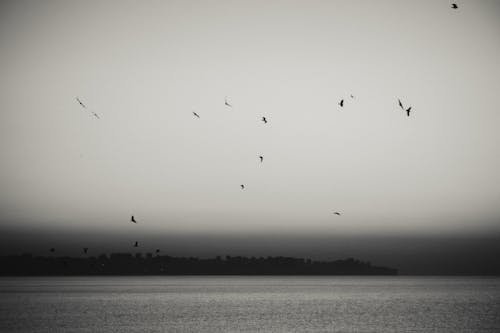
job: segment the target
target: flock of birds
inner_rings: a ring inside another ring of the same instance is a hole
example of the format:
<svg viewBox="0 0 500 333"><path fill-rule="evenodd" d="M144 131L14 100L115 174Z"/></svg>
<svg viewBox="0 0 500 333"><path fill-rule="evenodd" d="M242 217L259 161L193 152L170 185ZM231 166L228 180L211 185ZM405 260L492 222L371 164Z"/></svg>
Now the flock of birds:
<svg viewBox="0 0 500 333"><path fill-rule="evenodd" d="M406 114L409 118L412 108L410 105L407 109L402 102L398 97L398 105ZM76 100L83 109L88 110L87 106L81 101L79 97L76 97ZM233 106L228 100L227 95L224 100L224 105L229 108L232 108ZM100 116L97 113L93 111L89 111L91 115L100 120ZM341 99L338 104L342 108L344 107L345 101L344 99ZM264 115L260 120L265 124L269 123L267 119ZM137 220L136 220L134 215L132 215L130 221L135 224L137 224ZM458 5L456 3L452 3L451 6L452 9L458 9ZM265 158L261 155L257 156L262 164ZM199 114L193 111L193 115L197 118L201 118ZM83 253L87 255L89 248L83 248ZM332 214L339 216L341 216L341 212L336 211ZM133 247L137 248L139 245L138 241L135 241ZM245 184L240 184L241 191L245 189ZM49 252L53 253L55 252L55 248L51 248ZM155 249L157 254L160 252L160 249ZM354 97L351 93L350 98L354 100Z"/></svg>
<svg viewBox="0 0 500 333"><path fill-rule="evenodd" d="M398 97L398 103L400 108L405 111L408 117L410 116L410 112L412 108L411 106L406 109L400 99ZM224 100L224 105L229 108L233 108L233 105L229 103L227 95ZM81 101L79 97L76 97L77 102L79 103L82 108L88 110L85 104ZM134 215L132 215L129 221L135 224L138 223ZM342 98L338 104L342 109L346 101ZM261 121L265 124L269 123L265 116L262 116ZM101 119L94 111L90 111L92 115L98 119ZM258 157L262 164L264 160L264 156L260 155ZM201 118L198 113L193 111L194 116L199 119ZM337 211L334 211L333 214L341 217L341 213ZM138 241L135 241L133 247L137 248L139 245ZM245 184L240 184L241 191L245 189ZM83 248L84 255L88 253L88 248ZM51 248L49 252L55 252L55 248ZM156 254L160 253L160 249L156 249ZM354 97L351 93L350 98L354 100Z"/></svg>

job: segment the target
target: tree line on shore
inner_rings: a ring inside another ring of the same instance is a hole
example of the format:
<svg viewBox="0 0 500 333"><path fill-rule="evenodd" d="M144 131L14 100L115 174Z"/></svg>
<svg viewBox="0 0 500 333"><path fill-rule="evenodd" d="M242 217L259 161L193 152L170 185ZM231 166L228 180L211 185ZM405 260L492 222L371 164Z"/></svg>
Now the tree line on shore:
<svg viewBox="0 0 500 333"><path fill-rule="evenodd" d="M0 275L8 276L75 275L398 275L397 269L374 266L370 263L351 258L332 261L314 261L310 259L287 257L253 257L231 256L210 258L182 257L175 257L164 255L119 253L114 253L109 255L76 257L55 256L45 257L26 254L0 257Z"/></svg>

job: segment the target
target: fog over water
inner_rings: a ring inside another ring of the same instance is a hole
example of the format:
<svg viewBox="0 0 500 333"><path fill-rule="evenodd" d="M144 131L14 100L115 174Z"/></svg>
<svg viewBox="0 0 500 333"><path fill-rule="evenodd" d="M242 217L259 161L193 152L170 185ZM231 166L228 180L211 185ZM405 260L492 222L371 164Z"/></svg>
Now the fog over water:
<svg viewBox="0 0 500 333"><path fill-rule="evenodd" d="M357 257L415 272L447 271L446 261L458 271L462 260L489 265L498 264L500 227L500 142L498 96L500 89L500 3L496 1L465 1L454 11L448 1L210 1L105 1L3 1L0 5L0 221L0 255L25 252L45 254L49 247L57 247L59 254L74 254L87 245L94 253L133 250L130 245L140 240L142 253L161 246L163 252L179 255L288 255L320 258ZM409 118L398 104L398 99L412 110ZM139 223L130 223L131 214Z"/></svg>

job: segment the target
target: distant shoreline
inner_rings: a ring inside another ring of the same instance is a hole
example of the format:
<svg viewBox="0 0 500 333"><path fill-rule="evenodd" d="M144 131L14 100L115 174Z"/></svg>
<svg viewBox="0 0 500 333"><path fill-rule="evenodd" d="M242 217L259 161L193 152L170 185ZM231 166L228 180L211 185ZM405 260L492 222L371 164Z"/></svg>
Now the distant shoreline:
<svg viewBox="0 0 500 333"><path fill-rule="evenodd" d="M217 257L209 259L201 259L193 257L173 257L166 255L153 256L150 252L144 256L140 254L133 255L128 253L115 253L108 256L104 255L78 258L70 257L42 257L29 254L0 257L0 276L182 276L294 276L343 276L352 275L361 276L398 275L398 270L393 268L374 266L370 263L351 258L332 261L315 261L308 259L285 257L247 257L235 256Z"/></svg>

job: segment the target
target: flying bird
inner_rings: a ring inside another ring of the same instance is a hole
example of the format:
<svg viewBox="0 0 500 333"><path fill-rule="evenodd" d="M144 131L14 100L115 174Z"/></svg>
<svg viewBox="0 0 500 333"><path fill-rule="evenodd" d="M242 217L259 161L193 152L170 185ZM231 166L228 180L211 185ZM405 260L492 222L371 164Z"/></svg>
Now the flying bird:
<svg viewBox="0 0 500 333"><path fill-rule="evenodd" d="M263 160L263 156L259 156L260 161L262 164Z"/></svg>
<svg viewBox="0 0 500 333"><path fill-rule="evenodd" d="M225 98L225 105L229 107L232 107L232 105L228 103L227 98L226 96Z"/></svg>
<svg viewBox="0 0 500 333"><path fill-rule="evenodd" d="M266 117L262 117L262 121L265 123L267 123L267 121Z"/></svg>
<svg viewBox="0 0 500 333"><path fill-rule="evenodd" d="M242 183L240 186L242 190L245 188L245 187Z"/></svg>
<svg viewBox="0 0 500 333"><path fill-rule="evenodd" d="M131 222L136 223L138 222L136 221L134 216L132 214L131 218Z"/></svg>
<svg viewBox="0 0 500 333"><path fill-rule="evenodd" d="M83 248L83 251L86 255L88 251L88 248Z"/></svg>
<svg viewBox="0 0 500 333"><path fill-rule="evenodd" d="M334 214L339 216L342 214L339 212L334 212Z"/></svg>
<svg viewBox="0 0 500 333"><path fill-rule="evenodd" d="M200 118L200 116L195 112L193 112L193 115L198 118Z"/></svg>
<svg viewBox="0 0 500 333"><path fill-rule="evenodd" d="M343 98L339 103L340 106L343 107L344 102Z"/></svg>
<svg viewBox="0 0 500 333"><path fill-rule="evenodd" d="M50 252L53 253L55 252L55 248L50 248Z"/></svg>
<svg viewBox="0 0 500 333"><path fill-rule="evenodd" d="M404 109L402 102L401 103L400 99L398 99L399 107L400 105L401 109L405 110Z"/></svg>
<svg viewBox="0 0 500 333"><path fill-rule="evenodd" d="M87 108L85 104L77 97L76 98L76 99L81 106L86 109ZM98 119L100 119L99 115L97 113L93 112L91 112L93 116L97 118Z"/></svg>
<svg viewBox="0 0 500 333"><path fill-rule="evenodd" d="M408 107L410 108L406 109L407 114L408 118L410 115L410 111L412 107Z"/></svg>
<svg viewBox="0 0 500 333"><path fill-rule="evenodd" d="M84 108L86 108L86 107L78 97L76 97L76 99L80 105Z"/></svg>
<svg viewBox="0 0 500 333"><path fill-rule="evenodd" d="M353 98L355 97L351 94L350 97Z"/></svg>
<svg viewBox="0 0 500 333"><path fill-rule="evenodd" d="M133 247L138 247L138 242L136 241Z"/></svg>
<svg viewBox="0 0 500 333"><path fill-rule="evenodd" d="M457 4L453 3L451 7L453 9L458 9L458 8Z"/></svg>
<svg viewBox="0 0 500 333"><path fill-rule="evenodd" d="M156 249L155 253L156 251L156 253L160 253L160 249Z"/></svg>

